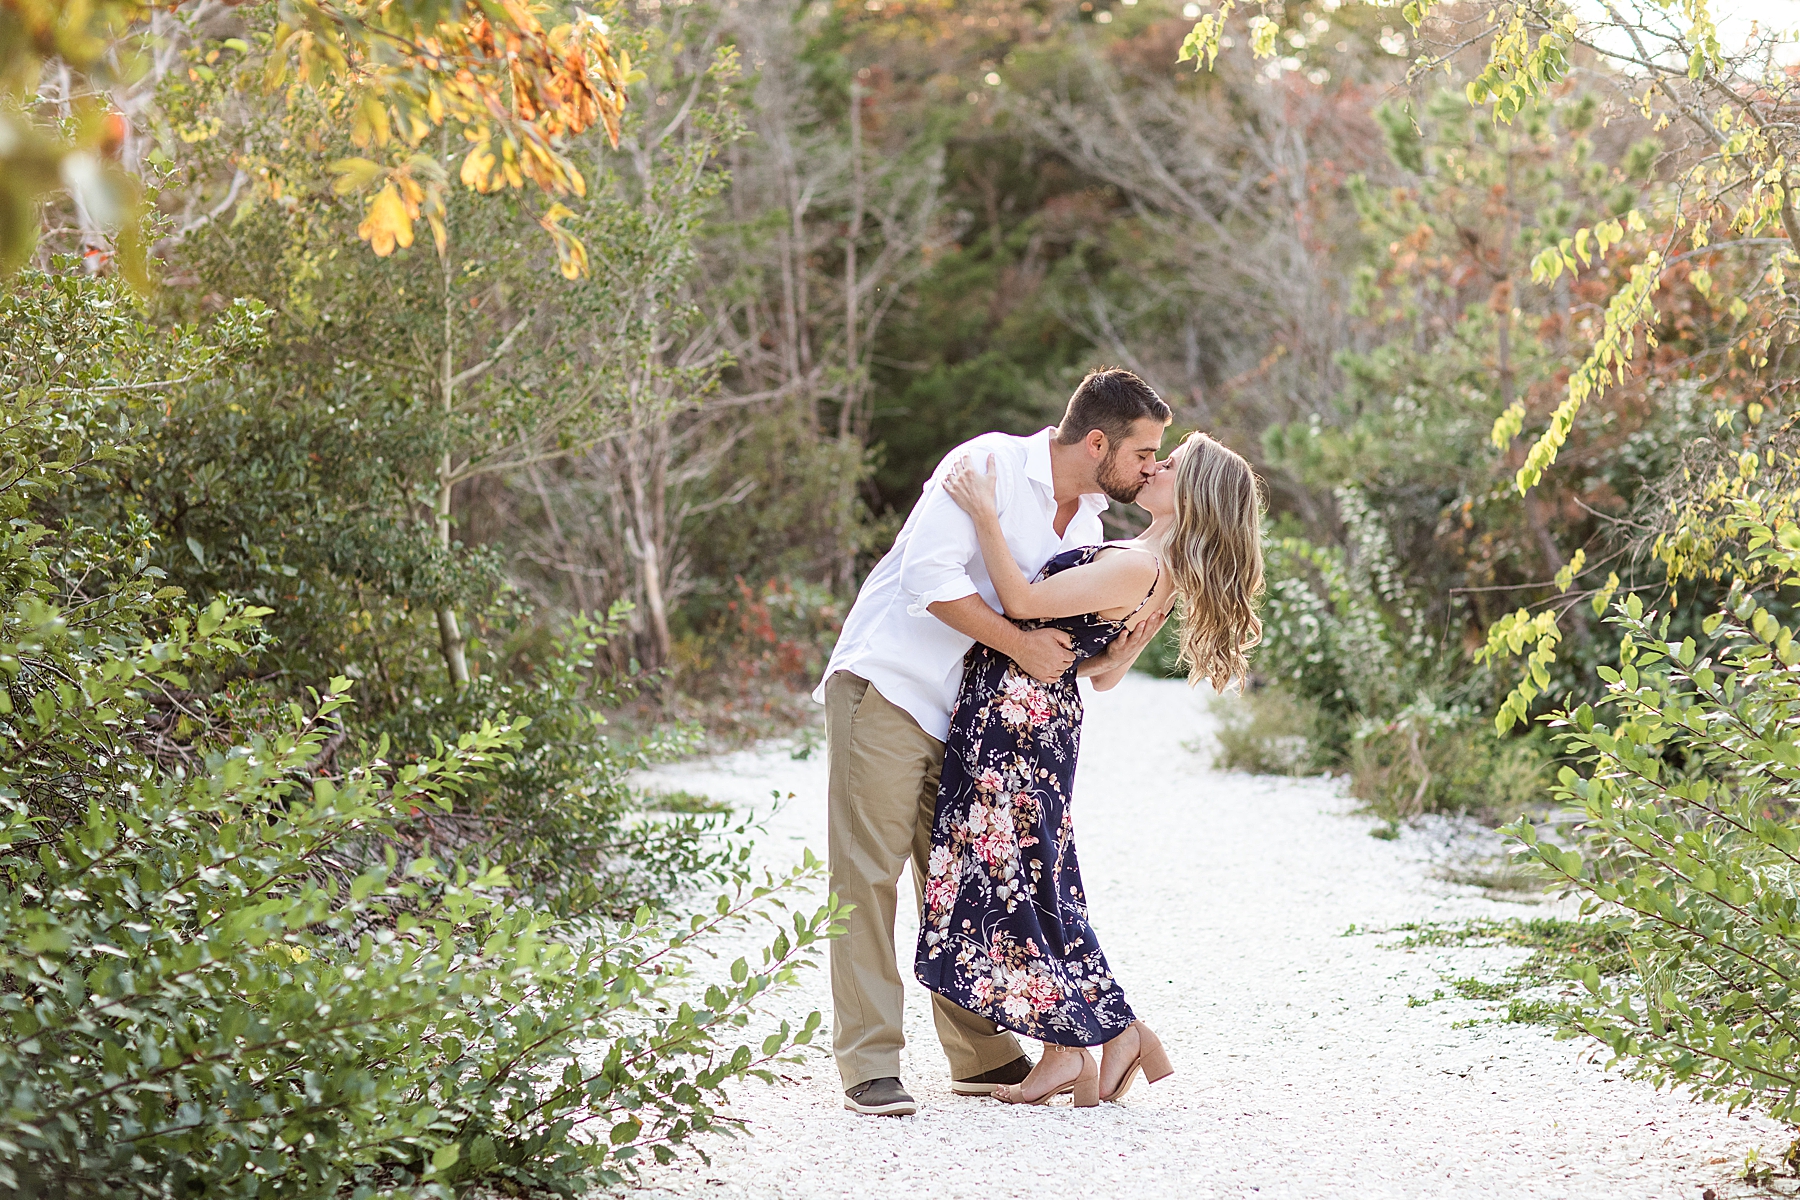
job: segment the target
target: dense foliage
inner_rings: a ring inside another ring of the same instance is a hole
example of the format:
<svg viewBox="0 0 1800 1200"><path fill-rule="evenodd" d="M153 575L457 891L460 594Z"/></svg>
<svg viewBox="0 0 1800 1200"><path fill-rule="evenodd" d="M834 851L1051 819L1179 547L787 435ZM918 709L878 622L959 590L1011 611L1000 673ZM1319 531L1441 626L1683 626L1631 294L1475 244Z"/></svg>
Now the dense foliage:
<svg viewBox="0 0 1800 1200"><path fill-rule="evenodd" d="M832 913L796 914L757 962L712 985L687 976L689 947L718 929L770 912L794 877L753 882L738 850L705 837L699 818L631 825L581 682L606 631L584 622L537 673L414 718L411 745L353 720L346 677L291 698L243 673L266 646L265 609L219 598L197 605L157 567L156 533L142 516L102 526L81 521L80 495L117 486L154 447L136 397L226 369L261 341L260 308L240 305L209 325L163 333L135 317L129 293L67 272L19 278L5 300L8 317L42 335L0 356L10 390L0 431L0 511L8 525L0 556L0 961L6 1029L0 1050L0 1178L23 1195L127 1195L149 1182L223 1195L317 1195L365 1185L435 1195L474 1181L562 1191L618 1177L641 1152L657 1154L713 1123L720 1087L810 1039L819 1017L748 1048L729 1042L754 1000L808 962ZM691 919L639 903L708 881L729 886L715 907Z"/></svg>
<svg viewBox="0 0 1800 1200"><path fill-rule="evenodd" d="M1574 807L1583 841L1574 849L1543 838L1529 821L1511 829L1537 860L1590 900L1587 909L1623 935L1633 970L1605 978L1589 963L1573 968L1591 995L1575 1026L1605 1042L1633 1071L1738 1106L1756 1104L1785 1120L1800 1112L1800 1047L1789 997L1800 978L1800 929L1796 925L1800 831L1795 802L1800 753L1792 732L1800 695L1792 673L1800 651L1786 603L1771 611L1771 584L1791 584L1800 559L1800 527L1784 517L1772 524L1758 496L1739 498L1727 523L1750 549L1745 573L1735 577L1721 609L1706 619L1698 635L1672 639L1670 616L1649 610L1635 594L1617 605L1611 619L1623 631L1616 666L1598 668L1608 692L1597 703L1559 712L1553 722L1576 765L1562 768L1557 794Z"/></svg>

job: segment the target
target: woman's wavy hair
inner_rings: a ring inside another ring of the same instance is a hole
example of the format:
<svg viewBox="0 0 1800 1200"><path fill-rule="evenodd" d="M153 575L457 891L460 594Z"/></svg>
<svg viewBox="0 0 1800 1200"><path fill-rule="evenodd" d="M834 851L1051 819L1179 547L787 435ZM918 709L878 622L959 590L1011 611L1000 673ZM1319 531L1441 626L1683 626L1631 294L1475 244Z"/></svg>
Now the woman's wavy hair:
<svg viewBox="0 0 1800 1200"><path fill-rule="evenodd" d="M1189 434L1177 468L1174 526L1165 543L1163 558L1182 609L1179 637L1179 662L1187 668L1190 685L1205 679L1222 692L1234 679L1241 684L1249 672L1246 652L1262 640L1262 623L1255 609L1264 589L1261 519L1263 500L1260 482L1246 460L1204 433Z"/></svg>

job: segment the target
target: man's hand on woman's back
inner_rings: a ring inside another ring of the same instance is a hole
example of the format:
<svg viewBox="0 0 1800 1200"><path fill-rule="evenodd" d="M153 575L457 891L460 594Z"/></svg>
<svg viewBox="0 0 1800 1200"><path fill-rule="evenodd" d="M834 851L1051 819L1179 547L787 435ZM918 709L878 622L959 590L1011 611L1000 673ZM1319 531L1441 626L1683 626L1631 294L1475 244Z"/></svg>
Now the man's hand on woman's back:
<svg viewBox="0 0 1800 1200"><path fill-rule="evenodd" d="M1019 643L1010 655L1026 673L1046 683L1054 682L1062 676L1075 661L1070 635L1061 629L1042 628L1019 632Z"/></svg>

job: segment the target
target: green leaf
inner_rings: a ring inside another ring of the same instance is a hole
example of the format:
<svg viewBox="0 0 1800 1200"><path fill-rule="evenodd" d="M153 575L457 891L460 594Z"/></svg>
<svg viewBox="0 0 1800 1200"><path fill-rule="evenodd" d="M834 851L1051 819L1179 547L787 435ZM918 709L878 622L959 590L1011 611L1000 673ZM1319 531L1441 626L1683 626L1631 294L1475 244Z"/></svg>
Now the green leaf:
<svg viewBox="0 0 1800 1200"><path fill-rule="evenodd" d="M333 191L338 195L343 196L365 190L386 172L380 164L362 157L348 157L334 160L328 164L328 170L338 177L333 184Z"/></svg>
<svg viewBox="0 0 1800 1200"><path fill-rule="evenodd" d="M432 1153L430 1172L434 1175L440 1175L452 1168L460 1161L462 1148L460 1143L451 1142L440 1147Z"/></svg>

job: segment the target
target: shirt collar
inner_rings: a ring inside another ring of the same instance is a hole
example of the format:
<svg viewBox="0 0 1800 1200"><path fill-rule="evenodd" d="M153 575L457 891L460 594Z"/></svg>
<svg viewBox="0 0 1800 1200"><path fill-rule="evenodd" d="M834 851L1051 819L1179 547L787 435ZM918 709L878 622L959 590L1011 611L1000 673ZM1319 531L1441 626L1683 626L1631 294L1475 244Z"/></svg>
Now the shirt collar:
<svg viewBox="0 0 1800 1200"><path fill-rule="evenodd" d="M1029 479L1041 485L1049 493L1054 494L1054 481L1051 464L1050 441L1056 431L1056 427L1051 426L1026 439L1025 471Z"/></svg>
<svg viewBox="0 0 1800 1200"><path fill-rule="evenodd" d="M1025 470L1028 478L1040 485L1049 496L1054 497L1054 481L1051 466L1050 445L1058 427L1050 426L1026 439ZM1104 493L1088 493L1079 497L1080 510L1087 512L1103 511L1109 506L1109 499Z"/></svg>

